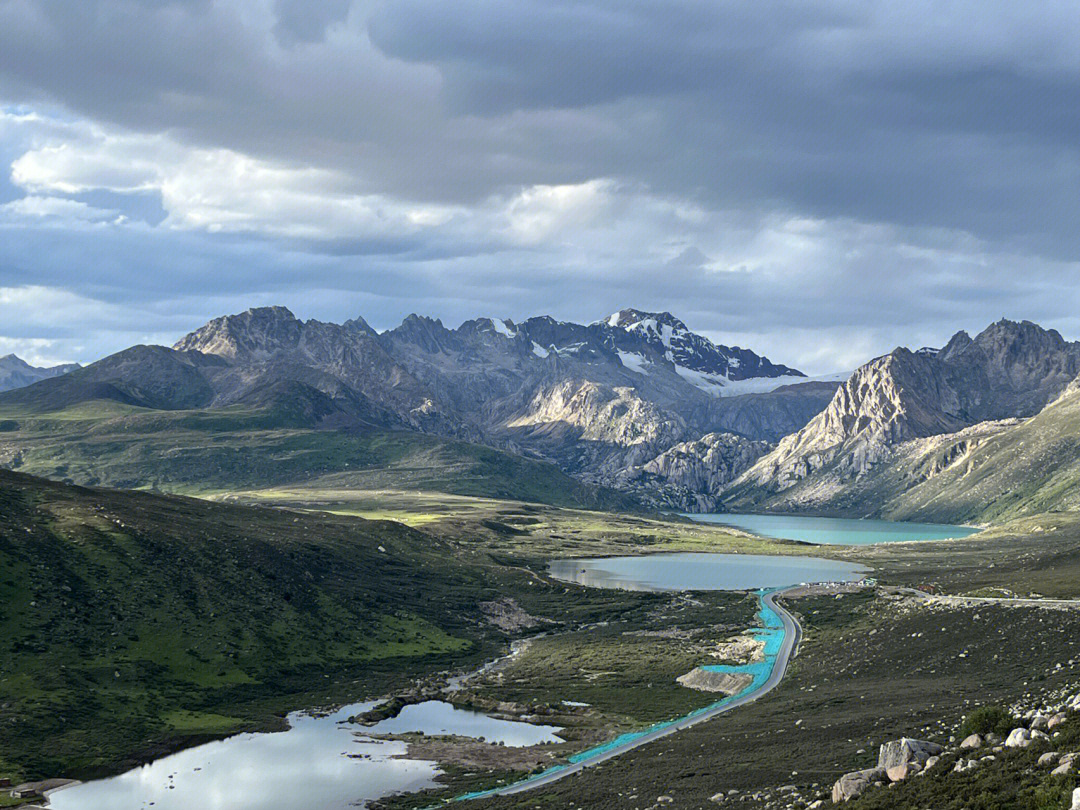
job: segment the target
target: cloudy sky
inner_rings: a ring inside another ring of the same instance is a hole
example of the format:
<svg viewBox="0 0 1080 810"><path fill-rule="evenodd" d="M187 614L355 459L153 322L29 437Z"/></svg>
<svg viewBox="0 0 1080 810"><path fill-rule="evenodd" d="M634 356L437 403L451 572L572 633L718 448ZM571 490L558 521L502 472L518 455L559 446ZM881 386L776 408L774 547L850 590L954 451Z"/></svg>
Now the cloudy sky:
<svg viewBox="0 0 1080 810"><path fill-rule="evenodd" d="M814 373L847 368L897 345L939 344L960 327L974 331L1001 317L1028 318L1080 339L1080 17L1074 0L1045 0L1034 7L1009 0L513 0L0 0L0 348L38 362L87 361L137 342L170 342L211 317L261 304L284 303L300 316L335 321L358 315L385 329L415 310L451 324L479 315L594 320L625 306L672 311L697 330Z"/></svg>

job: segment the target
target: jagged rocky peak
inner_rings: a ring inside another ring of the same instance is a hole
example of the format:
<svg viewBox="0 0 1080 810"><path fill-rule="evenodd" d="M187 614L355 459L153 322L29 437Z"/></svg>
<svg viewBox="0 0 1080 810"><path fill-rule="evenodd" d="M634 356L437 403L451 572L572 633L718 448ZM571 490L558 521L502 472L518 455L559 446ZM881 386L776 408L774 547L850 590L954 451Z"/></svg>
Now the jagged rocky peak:
<svg viewBox="0 0 1080 810"><path fill-rule="evenodd" d="M367 322L363 317L359 316L345 321L342 325L347 329L355 330L372 337L376 337L377 333Z"/></svg>
<svg viewBox="0 0 1080 810"><path fill-rule="evenodd" d="M664 327L671 331L685 332L689 330L683 322L668 312L651 313L631 308L627 308L613 314L603 321L612 327L649 332L658 336L666 331Z"/></svg>
<svg viewBox="0 0 1080 810"><path fill-rule="evenodd" d="M974 337L958 332L939 353L914 352L901 347L860 367L835 393L828 407L797 433L782 439L776 450L764 457L733 486L755 499L754 486L773 493L810 478L796 497L819 504L843 495L845 479L862 476L879 463L890 459L893 448L904 441L954 433L981 422L1033 416L1063 393L1080 376L1080 343L1067 343L1058 333L1030 323L1001 320Z"/></svg>
<svg viewBox="0 0 1080 810"><path fill-rule="evenodd" d="M466 321L457 330L460 334L471 335L486 333L494 333L510 339L517 337L518 329L511 319L483 317Z"/></svg>
<svg viewBox="0 0 1080 810"><path fill-rule="evenodd" d="M617 350L633 354L641 353L644 347L646 354L656 354L674 365L676 371L695 387L717 396L732 382L753 378L804 377L803 373L790 367L774 364L766 358L741 348L714 344L710 339L689 330L683 322L668 312L649 312L630 308L619 311L596 325L610 330L611 336Z"/></svg>
<svg viewBox="0 0 1080 810"><path fill-rule="evenodd" d="M196 351L232 359L258 360L268 358L277 352L296 348L304 325L289 309L279 306L252 308L240 314L219 317L181 339L173 348L182 351Z"/></svg>
<svg viewBox="0 0 1080 810"><path fill-rule="evenodd" d="M943 361L948 361L954 358L963 352L973 341L969 334L965 331L961 330L954 335L948 342L945 347L936 353L936 356Z"/></svg>
<svg viewBox="0 0 1080 810"><path fill-rule="evenodd" d="M454 333L447 329L440 320L412 313L405 318L399 326L386 332L381 336L383 344L389 347L397 345L406 345L415 347L429 354L434 355L459 349L459 341Z"/></svg>

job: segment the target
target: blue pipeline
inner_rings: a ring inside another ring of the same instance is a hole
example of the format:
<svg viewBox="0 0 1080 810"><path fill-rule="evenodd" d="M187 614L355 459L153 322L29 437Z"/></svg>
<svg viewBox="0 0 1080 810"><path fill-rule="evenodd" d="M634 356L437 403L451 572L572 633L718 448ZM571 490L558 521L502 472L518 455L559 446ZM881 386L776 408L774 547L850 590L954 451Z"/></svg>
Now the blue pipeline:
<svg viewBox="0 0 1080 810"><path fill-rule="evenodd" d="M752 675L752 681L741 691L704 707L697 709L682 717L652 725L640 731L625 733L606 743L570 756L567 761L572 764L583 763L632 743L645 736L683 721L712 711L758 690L769 680L776 663L777 657L785 636L783 622L780 616L765 603L763 597L780 588L758 590L760 609L756 614L761 626L750 631L757 639L764 641L763 660L745 665L707 665L700 667L705 671ZM510 786L505 785L496 788L468 793L455 797L452 801L462 801L493 796ZM555 765L513 784L522 785L565 769L568 765Z"/></svg>

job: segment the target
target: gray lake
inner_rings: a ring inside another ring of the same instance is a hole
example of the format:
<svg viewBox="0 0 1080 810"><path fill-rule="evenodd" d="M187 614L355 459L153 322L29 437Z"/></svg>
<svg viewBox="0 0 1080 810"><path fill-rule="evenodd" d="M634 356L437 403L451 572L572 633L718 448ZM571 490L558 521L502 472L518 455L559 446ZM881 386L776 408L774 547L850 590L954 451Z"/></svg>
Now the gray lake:
<svg viewBox="0 0 1080 810"><path fill-rule="evenodd" d="M861 579L870 569L853 563L811 557L738 554L688 553L662 553L643 556L555 560L549 564L549 574L557 579L594 587L613 587L634 590L746 590L787 586L802 583L833 581L853 581Z"/></svg>
<svg viewBox="0 0 1080 810"><path fill-rule="evenodd" d="M915 541L966 537L979 531L977 528L943 524L911 523L869 519L851 519L762 514L712 513L689 513L685 516L696 521L730 526L763 536L821 544L845 544L860 545L878 543Z"/></svg>
<svg viewBox="0 0 1080 810"><path fill-rule="evenodd" d="M50 810L288 810L340 810L364 806L367 801L405 791L419 790L434 784L433 778L440 772L435 763L397 758L406 752L406 743L365 738L364 733L399 733L418 730L428 734L457 734L520 747L558 740L555 727L494 719L438 700L407 706L398 716L369 727L349 724L346 718L377 705L371 702L347 706L332 714L319 717L298 713L289 716L290 730L278 733L242 734L174 754L118 776L59 791L51 796Z"/></svg>

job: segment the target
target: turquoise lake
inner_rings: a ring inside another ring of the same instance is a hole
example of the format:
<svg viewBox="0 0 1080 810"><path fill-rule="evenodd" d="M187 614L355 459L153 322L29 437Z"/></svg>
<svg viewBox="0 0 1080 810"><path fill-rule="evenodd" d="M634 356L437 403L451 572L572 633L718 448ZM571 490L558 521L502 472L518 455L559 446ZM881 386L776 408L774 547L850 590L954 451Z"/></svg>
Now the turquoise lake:
<svg viewBox="0 0 1080 810"><path fill-rule="evenodd" d="M852 519L783 515L723 513L688 513L684 516L699 522L726 525L767 537L819 544L851 545L945 539L966 537L981 530L977 528L944 524L898 522L870 519Z"/></svg>
<svg viewBox="0 0 1080 810"><path fill-rule="evenodd" d="M871 571L867 568L850 562L813 557L685 552L606 558L559 559L549 563L548 572L553 578L592 587L638 590L750 590L788 586L792 584L859 580Z"/></svg>

